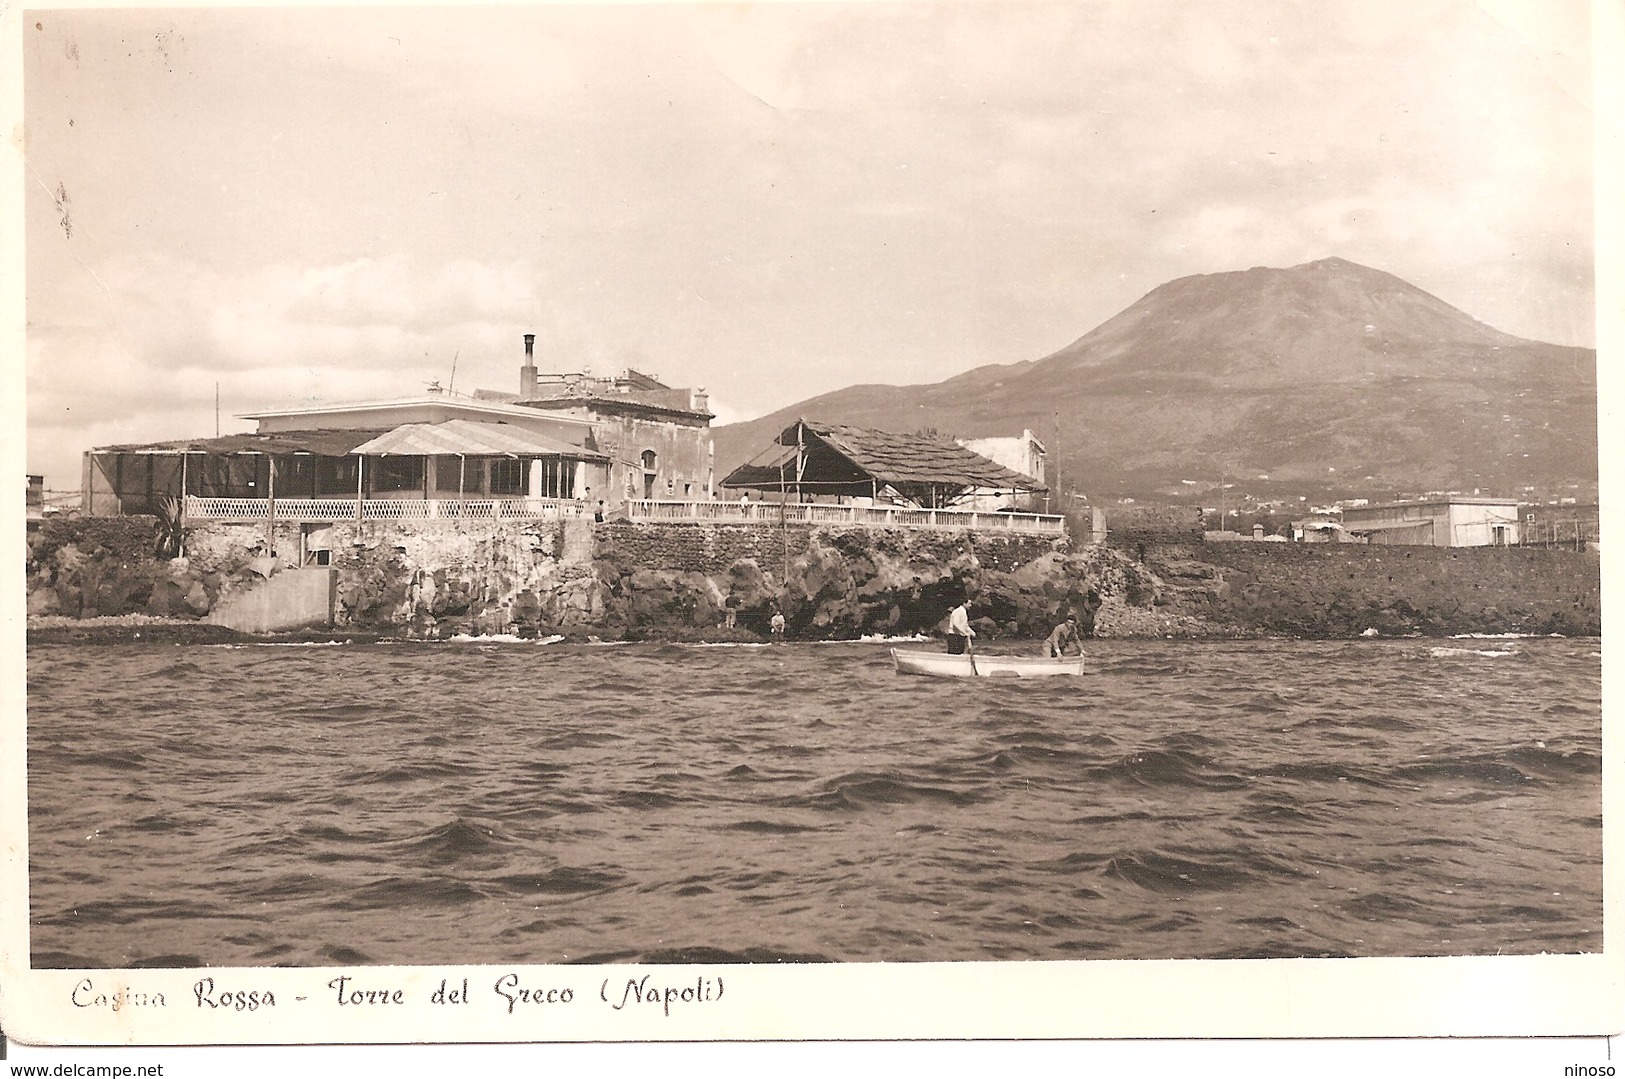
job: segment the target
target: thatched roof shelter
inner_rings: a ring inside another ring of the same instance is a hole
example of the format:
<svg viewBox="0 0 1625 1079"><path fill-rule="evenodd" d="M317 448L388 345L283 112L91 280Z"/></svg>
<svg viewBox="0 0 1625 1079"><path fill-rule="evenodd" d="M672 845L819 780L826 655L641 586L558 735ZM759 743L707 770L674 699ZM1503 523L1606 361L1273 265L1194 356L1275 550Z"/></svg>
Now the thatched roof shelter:
<svg viewBox="0 0 1625 1079"><path fill-rule="evenodd" d="M722 481L723 489L793 492L799 498L805 495L881 496L886 491L922 506L941 509L975 493L989 490L1025 494L1044 493L1046 489L1039 481L998 464L958 444L922 435L909 435L802 419L784 429L775 441Z"/></svg>

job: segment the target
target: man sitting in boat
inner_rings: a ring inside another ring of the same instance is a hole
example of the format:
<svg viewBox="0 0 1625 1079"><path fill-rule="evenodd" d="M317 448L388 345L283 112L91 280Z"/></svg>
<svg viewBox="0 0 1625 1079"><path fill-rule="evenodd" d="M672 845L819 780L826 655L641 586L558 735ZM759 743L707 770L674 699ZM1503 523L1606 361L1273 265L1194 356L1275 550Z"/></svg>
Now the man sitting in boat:
<svg viewBox="0 0 1625 1079"><path fill-rule="evenodd" d="M1082 654L1081 641L1078 629L1078 620L1076 614L1069 613L1064 621L1055 627L1046 641L1046 655L1052 658L1060 658L1068 655L1077 656Z"/></svg>
<svg viewBox="0 0 1625 1079"><path fill-rule="evenodd" d="M954 655L965 654L969 639L975 636L974 631L969 624L967 600L962 598L949 614L946 638L948 653Z"/></svg>

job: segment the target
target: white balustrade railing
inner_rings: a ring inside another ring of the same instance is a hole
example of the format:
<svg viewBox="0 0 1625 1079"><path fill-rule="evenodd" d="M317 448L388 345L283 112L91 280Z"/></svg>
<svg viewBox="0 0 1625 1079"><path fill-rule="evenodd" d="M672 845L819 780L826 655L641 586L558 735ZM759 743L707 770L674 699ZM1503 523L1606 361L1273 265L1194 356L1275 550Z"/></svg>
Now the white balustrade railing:
<svg viewBox="0 0 1625 1079"><path fill-rule="evenodd" d="M859 506L816 503L785 503L760 502L636 500L625 503L626 514L633 520L771 523L783 519L791 522L843 526L994 530L1027 533L1064 533L1064 518L1059 515L917 508L882 505ZM547 498L475 499L397 499L279 498L274 501L276 519L293 521L486 520L519 520L585 516L588 510L575 500ZM264 499L187 496L185 510L189 518L234 521L264 521L271 505Z"/></svg>
<svg viewBox="0 0 1625 1079"><path fill-rule="evenodd" d="M636 500L625 503L627 514L632 520L667 520L772 523L781 519L796 523L847 525L882 528L891 527L993 530L1034 533L1065 533L1064 518L1059 515L901 507L882 505L861 506L820 503L788 503L764 502Z"/></svg>
<svg viewBox="0 0 1625 1079"><path fill-rule="evenodd" d="M373 521L400 520L519 520L583 516L586 510L574 500L547 498L477 499L458 500L388 499L331 499L279 498L274 500L275 519L313 522L354 520ZM187 496L184 510L189 518L240 521L266 520L272 502L262 499Z"/></svg>

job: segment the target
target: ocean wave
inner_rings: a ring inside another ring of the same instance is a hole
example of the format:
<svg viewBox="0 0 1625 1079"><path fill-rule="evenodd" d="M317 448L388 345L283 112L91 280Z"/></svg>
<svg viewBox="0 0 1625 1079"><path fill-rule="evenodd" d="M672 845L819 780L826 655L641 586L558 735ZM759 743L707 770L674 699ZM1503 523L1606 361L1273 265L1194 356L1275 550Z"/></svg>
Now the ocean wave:
<svg viewBox="0 0 1625 1079"><path fill-rule="evenodd" d="M1520 655L1518 649L1474 649L1443 647L1428 648L1428 655L1435 658L1448 658L1474 656L1493 658L1501 658Z"/></svg>
<svg viewBox="0 0 1625 1079"><path fill-rule="evenodd" d="M394 848L402 853L413 855L420 863L432 865L445 865L473 857L491 854L511 847L514 842L510 837L489 825L459 817L443 825L395 844Z"/></svg>
<svg viewBox="0 0 1625 1079"><path fill-rule="evenodd" d="M253 647L296 648L313 648L340 647L353 644L353 640L346 639L342 641L335 640L325 641L268 641L252 642Z"/></svg>
<svg viewBox="0 0 1625 1079"><path fill-rule="evenodd" d="M1247 780L1234 774L1212 772L1208 770L1209 760L1191 752L1180 750L1150 750L1131 754L1097 772L1113 778L1125 778L1137 784L1148 786L1177 786L1211 789L1237 789L1248 786Z"/></svg>
<svg viewBox="0 0 1625 1079"><path fill-rule="evenodd" d="M525 637L514 634L499 634L483 635L458 634L442 639L439 643L450 643L552 645L565 640L563 635L553 635L542 637Z"/></svg>
<svg viewBox="0 0 1625 1079"><path fill-rule="evenodd" d="M361 786L375 784L390 786L411 783L418 780L451 777L471 774L475 769L473 765L439 760L430 760L399 764L392 764L382 768L354 770L341 775L340 779L344 784Z"/></svg>
<svg viewBox="0 0 1625 1079"><path fill-rule="evenodd" d="M474 903L487 898L485 893L466 881L452 878L415 876L407 877L396 875L372 881L343 893L328 904L329 908L341 910L394 910L418 907L459 906Z"/></svg>
<svg viewBox="0 0 1625 1079"><path fill-rule="evenodd" d="M1104 876L1123 880L1149 891L1160 893L1176 893L1235 890L1256 882L1262 870L1276 876L1301 877L1303 873L1258 857L1233 852L1228 856L1211 860L1173 855L1154 850L1122 852L1107 859L1102 870Z"/></svg>
<svg viewBox="0 0 1625 1079"><path fill-rule="evenodd" d="M795 824L754 819L750 819L722 826L724 830L773 835L789 835L820 830L820 826Z"/></svg>
<svg viewBox="0 0 1625 1079"><path fill-rule="evenodd" d="M976 795L929 784L915 779L892 773L872 773L859 771L838 776L822 782L819 793L785 799L778 804L788 807L802 807L823 809L854 808L934 802L960 806L972 805L979 799Z"/></svg>
<svg viewBox="0 0 1625 1079"><path fill-rule="evenodd" d="M514 894L528 894L577 895L607 891L623 883L625 879L623 874L610 870L565 866L561 866L544 873L530 873L512 874L492 878L490 882Z"/></svg>

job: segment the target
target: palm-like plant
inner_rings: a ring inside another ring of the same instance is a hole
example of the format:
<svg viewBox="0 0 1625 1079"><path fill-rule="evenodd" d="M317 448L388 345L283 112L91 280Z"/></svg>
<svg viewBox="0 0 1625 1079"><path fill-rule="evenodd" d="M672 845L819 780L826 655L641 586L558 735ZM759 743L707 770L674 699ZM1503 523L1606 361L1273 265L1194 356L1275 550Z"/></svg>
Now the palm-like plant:
<svg viewBox="0 0 1625 1079"><path fill-rule="evenodd" d="M155 552L156 557L166 560L176 558L181 554L184 544L184 530L180 503L176 498L167 496L160 499L157 507L158 527Z"/></svg>

